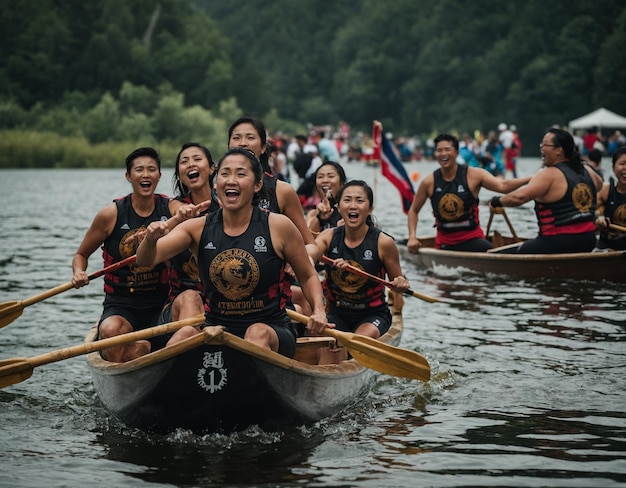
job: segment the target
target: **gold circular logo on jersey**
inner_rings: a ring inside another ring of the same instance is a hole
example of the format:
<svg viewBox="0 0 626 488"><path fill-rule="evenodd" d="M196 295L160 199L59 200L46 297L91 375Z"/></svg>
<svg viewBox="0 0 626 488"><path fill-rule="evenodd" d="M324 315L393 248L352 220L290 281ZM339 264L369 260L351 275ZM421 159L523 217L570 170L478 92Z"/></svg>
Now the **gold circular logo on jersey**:
<svg viewBox="0 0 626 488"><path fill-rule="evenodd" d="M572 200L575 207L582 213L587 212L590 210L593 204L593 194L590 188L587 184L583 183L578 183L574 188L572 194Z"/></svg>
<svg viewBox="0 0 626 488"><path fill-rule="evenodd" d="M459 219L464 214L464 206L463 202L459 196L452 193L445 193L440 200L438 206L438 212L442 219L449 221L454 221Z"/></svg>
<svg viewBox="0 0 626 488"><path fill-rule="evenodd" d="M617 225L624 226L626 226L626 204L622 204L616 208L613 214L612 222Z"/></svg>
<svg viewBox="0 0 626 488"><path fill-rule="evenodd" d="M257 285L260 277L258 264L252 254L245 250L239 249L228 249L219 253L212 261L209 268L209 278L219 293L220 293L230 300L238 300L250 296Z"/></svg>
<svg viewBox="0 0 626 488"><path fill-rule="evenodd" d="M121 239L119 245L119 250L120 256L124 259L135 254L138 244L136 241L135 236L139 231L145 231L145 227L142 226L138 229L133 229L127 232Z"/></svg>
<svg viewBox="0 0 626 488"><path fill-rule="evenodd" d="M330 275L332 280L342 291L349 293L355 293L367 282L367 278L359 276L352 272L336 268L332 268ZM360 264L355 261L348 261L350 265L360 270L364 271Z"/></svg>

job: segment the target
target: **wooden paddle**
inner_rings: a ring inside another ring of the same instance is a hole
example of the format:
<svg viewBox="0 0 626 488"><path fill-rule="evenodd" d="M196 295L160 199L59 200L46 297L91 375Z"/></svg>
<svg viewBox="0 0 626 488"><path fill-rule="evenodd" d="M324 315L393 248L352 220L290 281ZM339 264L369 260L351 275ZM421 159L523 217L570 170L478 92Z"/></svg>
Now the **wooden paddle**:
<svg viewBox="0 0 626 488"><path fill-rule="evenodd" d="M393 289L392 283L379 277L375 276L348 264L345 269L353 273L385 285L388 287ZM407 294L428 302L433 303L440 302L442 301L434 297L429 296L425 294L408 289L402 293ZM329 257L324 254L320 259L326 263L332 264L333 260Z"/></svg>
<svg viewBox="0 0 626 488"><path fill-rule="evenodd" d="M204 314L182 320L168 323L93 342L86 343L62 349L30 358L13 358L0 361L0 389L23 381L31 377L34 368L46 364L105 349L114 346L118 346L168 333L173 332L185 326L194 326L201 325L204 321Z"/></svg>
<svg viewBox="0 0 626 488"><path fill-rule="evenodd" d="M493 215L497 213L503 215L504 218L515 241L516 242L522 242L524 239L519 238L516 233L508 216L504 208L505 207L500 207L494 208L490 207L490 216L488 224L487 229L486 235L488 235L491 224L493 219Z"/></svg>
<svg viewBox="0 0 626 488"><path fill-rule="evenodd" d="M39 302L73 288L72 282L69 282L46 291L27 299L19 301L11 301L0 304L0 329L9 324L22 315L23 309L28 306ZM105 274L105 273L116 270L124 266L132 263L136 260L136 256L134 255L88 275L90 281Z"/></svg>
<svg viewBox="0 0 626 488"><path fill-rule="evenodd" d="M417 379L425 382L430 380L430 367L426 358L417 352L393 346L367 336L325 328L324 334L334 338L346 347L349 352L357 362L366 367L388 375L412 379ZM289 309L286 310L290 318L304 324L308 323L309 317Z"/></svg>

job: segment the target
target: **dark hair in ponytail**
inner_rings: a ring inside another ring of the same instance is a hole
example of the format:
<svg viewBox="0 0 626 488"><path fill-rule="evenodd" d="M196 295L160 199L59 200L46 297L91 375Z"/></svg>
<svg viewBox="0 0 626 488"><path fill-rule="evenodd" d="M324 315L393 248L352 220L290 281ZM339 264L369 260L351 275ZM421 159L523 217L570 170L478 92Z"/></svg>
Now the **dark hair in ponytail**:
<svg viewBox="0 0 626 488"><path fill-rule="evenodd" d="M585 171L578 148L571 134L564 130L556 128L552 128L545 132L553 135L553 143L555 147L560 147L563 149L564 155L568 160L571 167L576 171L580 173Z"/></svg>

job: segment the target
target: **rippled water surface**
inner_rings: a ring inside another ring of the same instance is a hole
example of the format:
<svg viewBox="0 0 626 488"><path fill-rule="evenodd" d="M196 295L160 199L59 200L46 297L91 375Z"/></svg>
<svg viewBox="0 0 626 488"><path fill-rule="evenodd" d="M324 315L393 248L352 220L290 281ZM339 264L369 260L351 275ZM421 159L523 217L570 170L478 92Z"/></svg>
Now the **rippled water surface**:
<svg viewBox="0 0 626 488"><path fill-rule="evenodd" d="M433 305L408 296L404 307L405 329L402 346L425 354L432 366L432 381L425 383L381 376L368 398L333 418L281 432L267 432L252 428L238 434L198 436L182 430L165 435L147 434L121 425L98 403L83 356L37 367L31 378L0 391L0 485L9 487L96 486L311 486L359 487L456 486L523 486L600 487L626 486L626 363L625 332L626 284L534 280L529 281L464 274L454 270L434 275L416 267L410 260L402 262L413 289L446 301ZM98 209L131 190L121 170L0 170L0 302L25 299L71 280L71 258ZM80 290L71 290L25 308L22 316L0 330L0 359L34 356L80 343L101 311L102 279ZM375 189L378 224L398 238L407 237L406 222L396 190L373 169L352 163L346 165L348 176L366 179ZM531 205L506 210L519 235L533 236L537 230ZM432 216L428 207L421 212L418 235L432 234ZM436 163L411 163L406 170L425 176ZM539 168L539 160L526 159L521 161L521 173L530 174ZM171 171L164 171L159 191L171 194ZM91 257L90 272L103 266L98 252ZM504 232L507 224L496 217L492 226ZM483 207L480 218L485 226L489 212ZM486 202L491 193L485 191L480 200Z"/></svg>

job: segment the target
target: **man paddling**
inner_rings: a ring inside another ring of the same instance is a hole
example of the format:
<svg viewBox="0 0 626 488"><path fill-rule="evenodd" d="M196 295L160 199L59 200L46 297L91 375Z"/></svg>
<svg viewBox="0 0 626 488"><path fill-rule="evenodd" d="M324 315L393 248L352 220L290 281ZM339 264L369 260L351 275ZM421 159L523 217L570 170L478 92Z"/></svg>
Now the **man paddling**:
<svg viewBox="0 0 626 488"><path fill-rule="evenodd" d="M76 289L90 283L86 271L89 258L101 245L106 266L135 254L138 233L143 233L150 222L166 220L171 216L170 201L167 196L154 194L161 176L161 163L157 150L147 147L135 149L126 159L126 178L132 186L132 193L116 200L99 211L85 235L72 261L73 274L72 283ZM151 268L134 264L105 274L105 292L104 309L98 325L98 338L103 339L149 327L156 323L169 291L169 275L165 263ZM101 352L104 359L115 362L125 362L151 352L151 343L145 339L127 345L112 347Z"/></svg>
<svg viewBox="0 0 626 488"><path fill-rule="evenodd" d="M518 178L505 180L494 176L484 169L457 164L459 153L459 141L455 136L448 134L440 134L435 140L435 156L441 168L426 176L418 188L408 213L408 225L409 237L406 246L411 253L416 253L421 245L416 235L419 212L428 198L430 198L436 221L437 232L434 246L439 249L463 251L482 252L491 248L492 244L486 239L479 222L478 199L479 191L483 187L496 192L505 193L515 190L530 181L530 177Z"/></svg>

